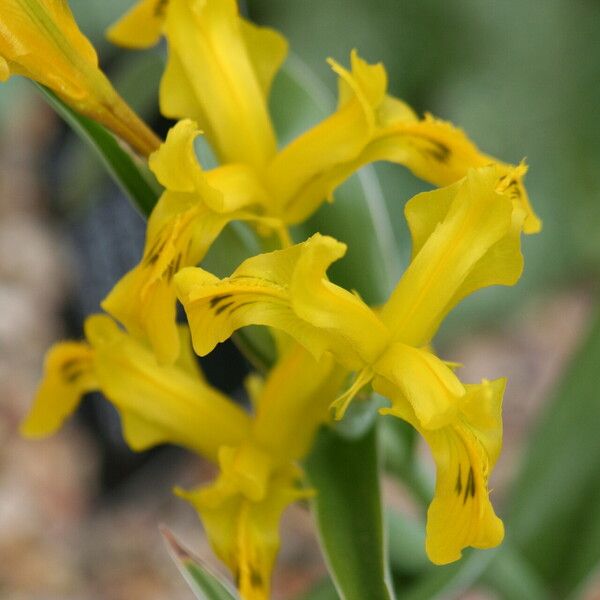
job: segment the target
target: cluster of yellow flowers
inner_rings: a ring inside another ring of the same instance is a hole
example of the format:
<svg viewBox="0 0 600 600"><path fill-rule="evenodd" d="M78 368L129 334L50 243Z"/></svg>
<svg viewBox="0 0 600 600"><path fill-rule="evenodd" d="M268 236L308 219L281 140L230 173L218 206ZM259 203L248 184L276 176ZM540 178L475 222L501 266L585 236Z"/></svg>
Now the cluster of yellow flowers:
<svg viewBox="0 0 600 600"><path fill-rule="evenodd" d="M75 409L83 393L99 389L119 410L126 442L137 451L166 441L184 446L217 463L221 473L211 485L189 492L177 491L197 508L216 554L231 568L243 598L266 598L279 540L279 519L287 505L314 492L305 487L300 462L308 453L316 430L331 418L340 419L358 392L368 386L390 400L381 413L408 421L428 443L437 467L435 494L428 511L426 546L430 560L441 565L458 559L464 547L489 548L503 540L503 526L489 502L487 480L501 449L503 379L463 385L450 364L437 357L429 344L447 313L463 298L483 286L515 284L522 271L521 234L538 232L541 224L531 208L522 181L527 167L508 165L480 152L462 131L429 115L419 118L407 104L387 94L387 73L381 64L370 65L352 52L349 70L330 60L339 81L339 105L333 114L279 150L268 108L269 87L286 57L287 43L278 32L252 24L240 16L235 0L142 0L108 32L113 42L136 49L153 45L164 35L168 44L168 60L160 87L160 112L178 121L162 144L126 106L97 67L96 54L76 26L65 0L5 0L0 18L0 77L19 72L42 82L72 106L106 125L145 157L164 191L148 222L145 249L139 264L119 281L101 305L108 315L90 315L85 324L85 342L59 342L48 353L43 381L21 431L32 438L53 433ZM330 282L325 271L347 251L344 243L318 233L294 245L289 228L309 218L357 168L380 159L402 165L439 189L414 196L404 208L413 243L411 262L384 306L369 307L358 295ZM203 357L238 329L252 324L270 327L279 356L269 374L250 376L247 387L253 411L247 412L204 380L193 352ZM230 221L243 221L276 249L247 259L224 280L196 266ZM205 135L221 165L204 171L193 148L196 136ZM176 300L184 304L189 326L176 324Z"/></svg>

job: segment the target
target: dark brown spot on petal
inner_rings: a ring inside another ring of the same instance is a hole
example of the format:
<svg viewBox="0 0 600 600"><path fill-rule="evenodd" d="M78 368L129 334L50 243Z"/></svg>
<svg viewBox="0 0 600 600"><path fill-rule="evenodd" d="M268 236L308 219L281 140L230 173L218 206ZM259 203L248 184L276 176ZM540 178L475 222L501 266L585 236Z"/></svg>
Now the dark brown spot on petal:
<svg viewBox="0 0 600 600"><path fill-rule="evenodd" d="M463 489L462 488L461 465L459 464L458 468L457 481L456 479L455 491L459 497Z"/></svg>
<svg viewBox="0 0 600 600"><path fill-rule="evenodd" d="M452 152L450 148L446 144L433 140L426 140L432 147L426 148L426 152L433 158L439 162L444 163L448 162L448 160Z"/></svg>
<svg viewBox="0 0 600 600"><path fill-rule="evenodd" d="M469 469L469 473L463 499L463 505L466 501L468 496L475 497L475 481L473 469L471 466Z"/></svg>
<svg viewBox="0 0 600 600"><path fill-rule="evenodd" d="M160 18L164 16L168 3L169 0L157 0L157 2L154 9L154 16L158 18Z"/></svg>
<svg viewBox="0 0 600 600"><path fill-rule="evenodd" d="M225 304L221 304L215 311L215 315L217 316L219 315L229 307L233 305L234 305L234 301L232 301L230 302Z"/></svg>
<svg viewBox="0 0 600 600"><path fill-rule="evenodd" d="M221 294L223 295L218 295L213 297L209 302L209 304L210 308L214 308L223 301L227 299L232 297L232 294Z"/></svg>

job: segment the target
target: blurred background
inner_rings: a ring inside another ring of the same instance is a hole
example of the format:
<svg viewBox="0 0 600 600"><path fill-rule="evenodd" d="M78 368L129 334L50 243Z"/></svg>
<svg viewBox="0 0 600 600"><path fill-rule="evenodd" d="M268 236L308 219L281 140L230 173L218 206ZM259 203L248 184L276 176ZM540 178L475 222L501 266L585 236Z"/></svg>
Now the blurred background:
<svg viewBox="0 0 600 600"><path fill-rule="evenodd" d="M395 577L411 598L519 598L509 587L512 577L527 577L550 598L600 598L600 326L596 323L600 259L600 4L595 0L423 0L419 3L402 0L247 0L242 8L255 22L275 27L288 37L294 55L275 85L272 101L274 118L284 140L310 126L319 117L303 108L288 79L302 82L325 113L335 105L335 79L324 61L329 56L347 65L352 47L371 62L382 60L388 71L391 93L409 102L419 113L429 111L462 127L484 151L511 163L526 158L530 168L526 181L533 205L545 224L541 234L524 239L525 273L517 288L484 290L462 304L445 323L437 344L443 356L464 363L460 378L467 381L507 376L504 451L492 480L494 501L507 526L507 544L520 559L491 571L468 555L459 565L432 570L424 560L420 540L410 558L401 548L391 548ZM161 448L138 456L124 446L115 412L98 397L87 398L76 417L55 437L38 443L21 440L15 430L31 402L40 375L44 351L57 339L80 336L83 318L94 311L117 279L137 262L143 246L144 222L105 174L96 159L45 104L30 83L16 78L0 86L0 558L0 596L13 599L188 599L192 596L167 558L156 525L165 522L204 560L213 561L194 510L171 494L172 485L193 486L212 477L212 468L177 448ZM102 31L132 4L131 0L70 1L79 23L98 48L102 65L122 94L163 135L170 124L158 116L155 96L164 60L164 46L136 54L108 46ZM285 518L283 547L275 579L275 598L294 598L318 583L326 573L307 511L295 506ZM398 277L410 251L402 210L407 199L427 187L399 167L379 163L366 175L389 209L390 245L397 251L397 264L381 266ZM212 381L235 396L248 367L232 345L223 345L204 365ZM369 237L331 225L332 232L351 245L351 254L338 269L349 271L361 294L361 252ZM386 498L401 514L414 510L398 483L385 479ZM327 206L312 224L333 221ZM351 181L340 196L356 194ZM441 587L427 587L426 581L442 581Z"/></svg>

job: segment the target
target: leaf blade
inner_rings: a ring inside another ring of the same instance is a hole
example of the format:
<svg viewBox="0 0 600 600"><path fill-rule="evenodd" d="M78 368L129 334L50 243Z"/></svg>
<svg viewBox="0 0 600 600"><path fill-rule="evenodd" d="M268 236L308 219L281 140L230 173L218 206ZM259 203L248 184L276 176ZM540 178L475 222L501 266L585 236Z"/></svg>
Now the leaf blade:
<svg viewBox="0 0 600 600"><path fill-rule="evenodd" d="M179 570L194 593L198 600L236 600L237 596L226 584L197 558L192 555L177 539L175 535L165 526L161 526L160 530L170 555Z"/></svg>
<svg viewBox="0 0 600 600"><path fill-rule="evenodd" d="M331 429L323 429L319 434L312 452L306 463L308 478L318 492L311 505L318 527L321 546L340 597L346 600L389 600L393 598L388 570L387 546L384 534L382 505L379 481L379 465L376 424L374 423L361 438L345 438Z"/></svg>
<svg viewBox="0 0 600 600"><path fill-rule="evenodd" d="M150 214L160 195L161 188L152 175L139 160L122 147L112 134L101 125L90 119L75 112L47 88L39 84L35 84L47 101L56 111L72 128L95 152L99 157L116 183L121 187L139 211L146 217Z"/></svg>

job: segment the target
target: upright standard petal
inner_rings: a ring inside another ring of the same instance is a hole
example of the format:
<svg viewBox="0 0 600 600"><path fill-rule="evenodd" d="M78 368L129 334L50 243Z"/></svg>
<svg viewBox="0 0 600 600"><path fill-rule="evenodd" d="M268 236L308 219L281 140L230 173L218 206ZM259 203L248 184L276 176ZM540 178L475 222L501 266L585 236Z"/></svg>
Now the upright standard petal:
<svg viewBox="0 0 600 600"><path fill-rule="evenodd" d="M523 213L520 207L507 195L496 192L497 172L495 166L470 171L466 179L448 188L417 195L407 203L405 212L413 238L413 259L391 296L380 312L381 318L389 328L395 340L418 348L428 344L445 316L463 297L481 287L496 284L513 285L522 273L523 263L520 247Z"/></svg>
<svg viewBox="0 0 600 600"><path fill-rule="evenodd" d="M221 280L200 268L183 269L175 278L178 297L186 309L196 352L201 355L209 353L218 343L228 339L236 329L252 324L265 325L284 331L309 350L317 360L327 351L332 352L338 361L352 370L360 369L366 361L373 360L385 344L387 332L377 317L360 298L328 281L325 273L329 265L345 253L345 245L329 237L316 234L307 241L283 250L260 255L246 260L227 278Z"/></svg>
<svg viewBox="0 0 600 600"><path fill-rule="evenodd" d="M89 41L77 27L66 0L3 0L0 16L0 79L5 79L11 74L24 75L46 86L79 112L105 125L143 155L147 156L158 147L159 140L118 94L98 67L97 55Z"/></svg>
<svg viewBox="0 0 600 600"><path fill-rule="evenodd" d="M504 528L500 519L496 516L489 499L488 478L500 452L502 437L501 404L505 386L505 379L491 382L485 381L478 385L466 385L466 392L456 403L457 416L455 420L441 427L429 429L422 427L410 404L400 396L395 388L382 382L381 391L393 399L393 408L381 410L385 414L392 414L409 422L423 435L431 450L437 469L435 495L427 514L426 549L429 557L435 564L445 564L458 560L465 547L490 548L500 544L504 535Z"/></svg>
<svg viewBox="0 0 600 600"><path fill-rule="evenodd" d="M167 117L194 117L202 128L222 162L241 162L263 170L276 150L276 141L268 111L267 96L272 78L285 58L287 47L285 40L274 31L249 24L240 17L235 0L170 0L166 12L164 31L169 43L169 59L160 90L161 109Z"/></svg>
<svg viewBox="0 0 600 600"><path fill-rule="evenodd" d="M52 434L58 430L66 419L74 412L78 405L81 397L86 393L98 389L98 385L93 367L94 353L89 344L76 342L60 342L53 346L46 355L43 379L37 391L32 408L21 425L20 430L23 435L33 438L44 437Z"/></svg>

